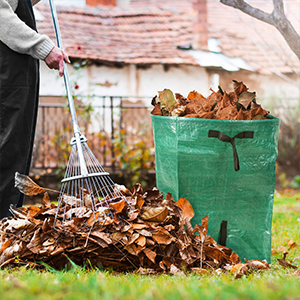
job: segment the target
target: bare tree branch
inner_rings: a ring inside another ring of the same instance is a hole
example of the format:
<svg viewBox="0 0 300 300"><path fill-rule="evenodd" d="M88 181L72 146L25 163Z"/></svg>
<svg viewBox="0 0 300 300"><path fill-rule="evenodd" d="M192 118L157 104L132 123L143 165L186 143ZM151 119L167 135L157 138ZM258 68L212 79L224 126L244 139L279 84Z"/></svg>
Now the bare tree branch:
<svg viewBox="0 0 300 300"><path fill-rule="evenodd" d="M300 61L300 37L286 16L284 10L283 0L273 0L273 4L274 8L272 13L270 14L263 11L250 5L243 0L220 0L220 2L226 5L237 9L257 19L267 23L274 26L281 34L284 38L291 49L296 55Z"/></svg>

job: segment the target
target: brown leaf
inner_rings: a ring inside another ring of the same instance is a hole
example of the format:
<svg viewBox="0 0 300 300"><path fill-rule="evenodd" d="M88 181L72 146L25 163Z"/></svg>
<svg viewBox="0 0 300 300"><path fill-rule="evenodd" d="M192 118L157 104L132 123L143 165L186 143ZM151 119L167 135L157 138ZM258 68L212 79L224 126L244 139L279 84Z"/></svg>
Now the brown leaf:
<svg viewBox="0 0 300 300"><path fill-rule="evenodd" d="M167 192L166 197L162 203L163 204L169 207L174 213L177 217L180 217L181 213L181 210L176 203L171 193Z"/></svg>
<svg viewBox="0 0 300 300"><path fill-rule="evenodd" d="M155 115L162 116L161 107L160 109L160 104L156 104L152 111L151 112L152 115Z"/></svg>
<svg viewBox="0 0 300 300"><path fill-rule="evenodd" d="M179 107L174 109L171 114L173 117L177 117L182 116L186 114L186 106L181 106Z"/></svg>
<svg viewBox="0 0 300 300"><path fill-rule="evenodd" d="M192 245L188 245L183 247L179 250L179 252L181 257L183 261L184 261L189 265L191 265L196 261L197 257L193 249L193 247Z"/></svg>
<svg viewBox="0 0 300 300"><path fill-rule="evenodd" d="M178 207L182 210L181 215L181 220L185 221L186 220L190 221L194 216L194 211L191 205L187 199L185 198L180 198L176 203Z"/></svg>
<svg viewBox="0 0 300 300"><path fill-rule="evenodd" d="M174 275L181 276L186 276L186 274L181 270L173 264L170 266L170 273Z"/></svg>
<svg viewBox="0 0 300 300"><path fill-rule="evenodd" d="M140 235L138 233L134 233L130 238L128 242L128 245L132 244L138 239Z"/></svg>
<svg viewBox="0 0 300 300"><path fill-rule="evenodd" d="M231 104L223 109L219 109L216 113L216 119L225 120L234 120L234 119L238 113L237 108L232 106Z"/></svg>
<svg viewBox="0 0 300 300"><path fill-rule="evenodd" d="M35 228L35 225L27 219L22 219L19 218L15 219L11 219L7 220L5 229L9 232L10 231L23 229L30 229Z"/></svg>
<svg viewBox="0 0 300 300"><path fill-rule="evenodd" d="M156 243L151 239L150 238L146 238L146 245L149 247L155 246Z"/></svg>
<svg viewBox="0 0 300 300"><path fill-rule="evenodd" d="M0 254L11 245L12 241L12 239L9 239L3 243L1 249L0 250Z"/></svg>
<svg viewBox="0 0 300 300"><path fill-rule="evenodd" d="M143 275L152 275L157 274L157 271L153 269L149 268L146 268L140 267L137 272L138 274Z"/></svg>
<svg viewBox="0 0 300 300"><path fill-rule="evenodd" d="M247 275L249 271L249 266L245 263L241 263L237 264L233 266L232 265L231 272L234 273L235 277L236 279L237 277L237 279L242 277L243 275Z"/></svg>
<svg viewBox="0 0 300 300"><path fill-rule="evenodd" d="M91 232L91 235L99 238L106 242L108 244L112 244L112 239L110 238L110 234L108 233L96 231Z"/></svg>
<svg viewBox="0 0 300 300"><path fill-rule="evenodd" d="M242 83L244 82L239 82L235 80L233 80L233 85L234 91L239 98L240 94L248 90L248 88Z"/></svg>
<svg viewBox="0 0 300 300"><path fill-rule="evenodd" d="M291 238L288 242L289 249L287 250L290 250L298 246L298 244L293 240Z"/></svg>
<svg viewBox="0 0 300 300"><path fill-rule="evenodd" d="M254 259L250 260L245 259L245 263L252 269L256 270L261 269L269 269L270 267L270 266L266 261L258 260Z"/></svg>
<svg viewBox="0 0 300 300"><path fill-rule="evenodd" d="M15 218L22 219L26 219L27 215L26 208L24 207L16 207L12 205L11 204L9 211L10 209L10 211Z"/></svg>
<svg viewBox="0 0 300 300"><path fill-rule="evenodd" d="M41 228L38 228L34 233L33 237L31 238L30 242L27 246L28 249L32 252L36 254L38 254L42 248L41 239Z"/></svg>
<svg viewBox="0 0 300 300"><path fill-rule="evenodd" d="M142 229L149 228L149 225L145 224L141 223L143 224L139 223L134 223L133 225L132 223L132 228L135 229Z"/></svg>
<svg viewBox="0 0 300 300"><path fill-rule="evenodd" d="M241 262L240 258L235 252L232 252L231 256L230 254L230 260L233 264L237 264Z"/></svg>
<svg viewBox="0 0 300 300"><path fill-rule="evenodd" d="M155 263L156 253L150 249L149 248L145 248L143 251L144 253L151 262Z"/></svg>
<svg viewBox="0 0 300 300"><path fill-rule="evenodd" d="M65 213L65 217L68 221L69 218L71 220L73 216L80 217L84 217L82 216L86 213L87 209L85 206L80 206L82 207L75 207L70 209ZM104 217L103 214L104 213L96 212L102 214L100 215L102 216L98 215L99 219L100 217Z"/></svg>
<svg viewBox="0 0 300 300"><path fill-rule="evenodd" d="M17 187L21 193L22 193L26 195L31 196L37 195L43 192L47 191L51 191L59 193L59 191L54 190L46 188L41 187L32 180L29 176L21 174L17 172L15 174L15 187Z"/></svg>
<svg viewBox="0 0 300 300"><path fill-rule="evenodd" d="M128 214L128 221L130 222L136 220L140 213L139 210L130 210Z"/></svg>
<svg viewBox="0 0 300 300"><path fill-rule="evenodd" d="M168 231L170 232L175 229L175 226L171 224L167 224L169 225L165 225L164 228Z"/></svg>
<svg viewBox="0 0 300 300"><path fill-rule="evenodd" d="M186 105L185 113L188 115L191 114L199 114L204 112L208 112L211 110L211 106L209 102L204 98L205 99L200 98L202 99L195 99Z"/></svg>
<svg viewBox="0 0 300 300"><path fill-rule="evenodd" d="M143 208L143 212L141 216L142 219L146 221L153 222L163 222L166 218L168 215L168 208L165 206L160 206L158 207L145 207Z"/></svg>
<svg viewBox="0 0 300 300"><path fill-rule="evenodd" d="M191 267L191 271L197 274L202 275L206 274L208 271L208 270L201 268L197 267L193 267L192 269Z"/></svg>
<svg viewBox="0 0 300 300"><path fill-rule="evenodd" d="M246 110L252 102L254 99L255 101L256 94L255 92L251 92L245 91L241 93L238 99L239 99L238 103L242 105Z"/></svg>
<svg viewBox="0 0 300 300"><path fill-rule="evenodd" d="M202 218L202 226L201 226L198 224L195 225L193 233L198 232L200 239L201 242L204 243L207 233L208 227L208 222L209 218L206 214L206 216Z"/></svg>
<svg viewBox="0 0 300 300"><path fill-rule="evenodd" d="M123 198L122 200L115 203L110 203L109 205L116 214L118 214L122 212L126 204L125 200Z"/></svg>
<svg viewBox="0 0 300 300"><path fill-rule="evenodd" d="M173 92L169 89L164 89L163 91L159 91L158 94L159 96L157 101L161 102L160 103L160 107L164 115L164 110L169 116L176 102Z"/></svg>
<svg viewBox="0 0 300 300"><path fill-rule="evenodd" d="M141 234L135 242L136 244L142 247L144 247L146 244L146 238L143 236Z"/></svg>
<svg viewBox="0 0 300 300"><path fill-rule="evenodd" d="M177 93L175 93L175 96L178 106L185 106L188 102L187 98L183 97L181 94Z"/></svg>
<svg viewBox="0 0 300 300"><path fill-rule="evenodd" d="M149 202L161 202L163 199L163 194L156 188L152 188L154 189L149 190L151 189L146 190L146 191L144 195L145 200Z"/></svg>
<svg viewBox="0 0 300 300"><path fill-rule="evenodd" d="M228 106L231 105L231 100L228 94L225 92L221 100L222 101L219 101L217 105L219 109L223 109Z"/></svg>
<svg viewBox="0 0 300 300"><path fill-rule="evenodd" d="M176 240L176 238L175 238L169 234L167 234L163 232L159 231L161 232L153 233L152 237L154 241L158 244L168 245L169 244Z"/></svg>
<svg viewBox="0 0 300 300"><path fill-rule="evenodd" d="M45 209L50 207L51 205L51 203L49 195L47 192L45 192L43 197L42 204L42 209Z"/></svg>
<svg viewBox="0 0 300 300"><path fill-rule="evenodd" d="M253 118L258 119L257 116L261 116L266 117L269 113L268 111L264 110L261 106L261 105L256 104L255 107L252 108L250 114L251 112L251 118L253 119L255 119Z"/></svg>
<svg viewBox="0 0 300 300"><path fill-rule="evenodd" d="M142 195L137 194L134 198L135 202L134 200L134 205L136 209L141 209L145 202L145 201L142 196Z"/></svg>
<svg viewBox="0 0 300 300"><path fill-rule="evenodd" d="M291 264L286 261L286 257L288 253L289 252L284 252L283 254L283 258L281 259L277 259L280 265L284 267L285 268L290 268L297 269L297 266Z"/></svg>
<svg viewBox="0 0 300 300"><path fill-rule="evenodd" d="M147 237L152 237L152 233L150 231L143 229L141 230L136 230L139 234L144 236Z"/></svg>
<svg viewBox="0 0 300 300"><path fill-rule="evenodd" d="M64 252L64 248L60 247L58 247L54 249L50 254L50 255L55 256Z"/></svg>
<svg viewBox="0 0 300 300"><path fill-rule="evenodd" d="M84 205L85 203L81 199L74 196L63 195L62 198L62 200L63 204L68 205L72 207L79 207Z"/></svg>
<svg viewBox="0 0 300 300"><path fill-rule="evenodd" d="M260 114L256 115L251 119L254 120L264 120L267 118L262 115L258 115Z"/></svg>
<svg viewBox="0 0 300 300"><path fill-rule="evenodd" d="M230 92L228 95L230 99L231 103L231 104L236 105L236 104L238 101L238 97L235 92Z"/></svg>
<svg viewBox="0 0 300 300"><path fill-rule="evenodd" d="M300 269L297 270L290 275L296 276L300 276Z"/></svg>
<svg viewBox="0 0 300 300"><path fill-rule="evenodd" d="M42 246L45 247L52 245L55 243L55 239L52 237L46 240L42 243Z"/></svg>
<svg viewBox="0 0 300 300"><path fill-rule="evenodd" d="M251 116L251 112L248 110L244 111L243 110L244 120L251 120L252 119Z"/></svg>
<svg viewBox="0 0 300 300"><path fill-rule="evenodd" d="M220 250L217 248L215 248L210 246L208 247L204 247L203 249L207 257L209 257L215 261L219 263L221 263L224 258L225 258L225 254Z"/></svg>
<svg viewBox="0 0 300 300"><path fill-rule="evenodd" d="M121 240L122 240L122 239L125 235L125 233L122 233L118 231L117 231L113 233L112 232L111 238L113 243L115 243Z"/></svg>
<svg viewBox="0 0 300 300"><path fill-rule="evenodd" d="M159 266L165 273L166 269L166 268L163 262L164 261L160 261L159 264Z"/></svg>
<svg viewBox="0 0 300 300"><path fill-rule="evenodd" d="M104 248L108 247L108 245L105 241L101 239L96 237L90 237L92 236L88 237L88 239L101 247Z"/></svg>
<svg viewBox="0 0 300 300"><path fill-rule="evenodd" d="M213 119L215 114L215 111L210 111L208 112L204 112L206 113L199 114L199 118L208 119Z"/></svg>
<svg viewBox="0 0 300 300"><path fill-rule="evenodd" d="M100 221L100 222L105 220L105 221L108 225L109 221L108 219L109 209L107 208L101 208L100 206L99 210L94 213L93 212L87 221L87 225L90 227L92 227L95 223ZM84 207L79 207L72 210L68 210L71 211L68 215L70 217L73 212L78 214L81 215L86 211L86 208Z"/></svg>
<svg viewBox="0 0 300 300"><path fill-rule="evenodd" d="M195 91L191 91L188 95L187 99L188 101L197 100L206 100L206 98L201 94L194 90Z"/></svg>
<svg viewBox="0 0 300 300"><path fill-rule="evenodd" d="M117 184L115 183L114 185L116 192L117 195L119 191L120 192L125 196L131 196L132 194L131 192L126 186Z"/></svg>
<svg viewBox="0 0 300 300"><path fill-rule="evenodd" d="M242 110L241 108L238 112L238 113L234 118L234 120L244 120L244 115Z"/></svg>
<svg viewBox="0 0 300 300"><path fill-rule="evenodd" d="M35 216L40 210L40 208L36 206L28 206L27 209L27 218L31 218Z"/></svg>
<svg viewBox="0 0 300 300"><path fill-rule="evenodd" d="M132 197L134 197L138 194L143 194L143 189L140 183L136 183L131 189L132 195Z"/></svg>
<svg viewBox="0 0 300 300"><path fill-rule="evenodd" d="M214 90L210 89L210 90L212 93L207 97L207 101L211 104L211 106L214 104L219 102L223 97L223 96L220 90L219 89L216 93Z"/></svg>

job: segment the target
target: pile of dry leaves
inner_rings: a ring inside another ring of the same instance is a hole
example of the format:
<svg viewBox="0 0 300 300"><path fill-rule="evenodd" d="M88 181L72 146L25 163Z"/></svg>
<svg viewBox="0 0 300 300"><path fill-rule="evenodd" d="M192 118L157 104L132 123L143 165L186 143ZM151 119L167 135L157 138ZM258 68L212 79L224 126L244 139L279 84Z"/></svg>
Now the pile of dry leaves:
<svg viewBox="0 0 300 300"><path fill-rule="evenodd" d="M176 203L169 192L164 198L162 193L155 188L144 192L140 184L136 184L131 191L125 188L124 193L126 198L108 206L113 215L100 222L89 209L82 217L74 217L71 221L61 222L64 214L68 212L68 205L59 209L58 218L54 230L53 225L57 208L55 204L50 202L48 194L45 192L41 207L33 206L12 209L14 217L6 218L0 221L0 267L27 265L39 268L44 266L39 262L43 262L56 269L61 269L67 266L70 260L79 265L101 266L112 268L116 271L140 270L142 272L176 272L180 270L191 270L215 268L227 268L240 262L240 258L231 249L217 244L214 239L207 235L208 219L206 215L202 220L202 225L197 225L193 228L190 222L195 213L187 199L181 198Z"/></svg>
<svg viewBox="0 0 300 300"><path fill-rule="evenodd" d="M156 188L144 192L140 184L135 184L130 191L124 187L120 189L124 195L124 199L110 204L106 208L110 214L104 219L99 217L97 213L103 213L103 209L96 212L85 206L78 207L82 212L81 217L75 217L68 221L62 219L68 214L72 214L74 209L68 203L64 203L59 208L51 202L48 193L44 193L41 207L33 206L11 209L14 216L0 220L0 268L9 267L27 266L42 269L47 265L56 269L63 269L75 263L80 266L112 268L115 272L130 271L136 271L141 274L149 274L164 273L185 275L183 271L190 271L202 274L209 270L218 270L231 271L237 278L250 273L254 270L271 268L267 262L258 260L247 260L242 264L238 255L229 248L217 244L213 238L207 235L208 223L208 216L203 217L202 224L192 227L191 222L195 212L186 198L180 198L176 203L171 194L167 192L166 197ZM36 194L50 189L40 187L27 176L18 174L18 188L27 194Z"/></svg>
<svg viewBox="0 0 300 300"><path fill-rule="evenodd" d="M176 92L175 97L171 90L165 89L152 99L152 104L155 108L151 111L153 115L181 117L229 120L261 120L266 118L269 112L263 109L256 101L256 92L249 92L247 87L241 82L233 80L234 92L227 93L219 87L219 90L216 92L211 89L212 93L207 98L195 91L190 92L186 98Z"/></svg>

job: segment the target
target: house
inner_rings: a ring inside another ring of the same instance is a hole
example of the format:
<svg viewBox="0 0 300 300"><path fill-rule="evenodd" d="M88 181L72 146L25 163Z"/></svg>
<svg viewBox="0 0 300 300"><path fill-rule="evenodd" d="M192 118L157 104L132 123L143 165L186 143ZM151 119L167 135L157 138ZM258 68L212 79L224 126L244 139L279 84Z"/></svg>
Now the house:
<svg viewBox="0 0 300 300"><path fill-rule="evenodd" d="M88 59L89 66L79 87L87 91L93 88L95 93L101 95L119 95L152 96L157 90L167 87L185 94L194 88L207 95L211 86L215 88L219 84L226 89L230 88L232 77L250 80L245 80L262 98L272 96L276 93L281 95L288 90L297 98L299 94L299 75L300 63L276 29L237 10L226 6L215 0L166 0L162 1L154 0L147 1L143 0L86 0L86 7L57 6L58 16L65 48L73 62ZM55 39L49 7L45 4L36 6L44 19L38 22L39 31ZM299 27L300 2L290 0L286 5L286 13L297 31ZM41 94L53 94L53 87L45 73L46 80L42 81ZM270 1L252 0L248 2L268 11L273 8ZM58 89L54 92L59 96L63 93L62 89ZM95 5L99 3L112 4L109 6ZM128 5L115 5L124 2ZM271 90L266 81L273 87ZM83 1L77 0L81 6Z"/></svg>
<svg viewBox="0 0 300 300"><path fill-rule="evenodd" d="M210 93L210 88L217 90L219 84L224 90L232 91L232 79L243 81L251 91L256 91L259 101L274 114L283 114L290 107L295 107L300 95L299 77L300 69L299 61L276 29L241 12L225 5L216 0L102 0L56 1L59 21L64 47L73 63L69 67L74 93L84 102L89 101L99 109L98 114L92 115L92 125L88 130L92 132L100 132L105 124L112 128L108 121L99 121L100 107L107 111L112 100L119 101L118 106L125 104L127 111L120 109L114 111L115 120L121 115L128 131L135 132L137 122L149 120L149 110L144 108L143 114L130 106L150 106L150 100L158 91L168 88L185 96L192 90L196 90L206 96ZM63 80L57 77L57 73L41 64L41 103L61 103L66 100L61 98L65 94ZM55 39L49 6L45 0L36 7L38 31L44 33ZM297 31L299 27L300 2L296 1L285 1L285 12ZM269 12L272 10L272 1L250 0L246 2ZM54 118L60 115L53 112L48 124L60 124ZM71 2L74 6L65 5Z"/></svg>

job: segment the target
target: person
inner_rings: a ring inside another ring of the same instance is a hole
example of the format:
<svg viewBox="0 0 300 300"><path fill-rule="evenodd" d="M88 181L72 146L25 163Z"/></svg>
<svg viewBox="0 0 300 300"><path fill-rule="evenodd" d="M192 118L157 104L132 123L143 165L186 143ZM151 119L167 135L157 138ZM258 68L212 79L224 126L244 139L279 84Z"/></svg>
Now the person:
<svg viewBox="0 0 300 300"><path fill-rule="evenodd" d="M64 62L70 62L67 55L62 49L58 48L50 38L37 32L35 19L33 9L33 5L37 4L40 0L0 0L0 219L10 216L9 208L12 205L19 207L23 206L24 196L14 186L14 178L15 172L28 175L30 168L34 139L37 116L39 92L39 60L44 60L49 68L58 70L60 76L63 76L64 66Z"/></svg>

